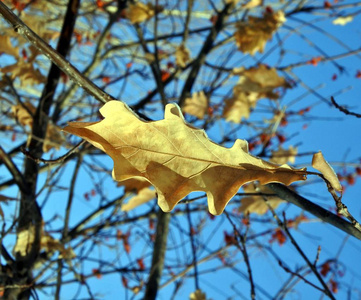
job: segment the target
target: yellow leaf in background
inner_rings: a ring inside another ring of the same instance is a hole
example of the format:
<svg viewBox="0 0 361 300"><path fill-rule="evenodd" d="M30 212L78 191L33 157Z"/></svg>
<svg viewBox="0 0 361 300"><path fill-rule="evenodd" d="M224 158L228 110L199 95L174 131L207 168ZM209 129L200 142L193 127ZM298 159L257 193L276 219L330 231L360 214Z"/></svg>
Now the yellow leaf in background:
<svg viewBox="0 0 361 300"><path fill-rule="evenodd" d="M3 53L14 56L14 57L18 57L18 51L19 53L18 47L13 47L11 41L10 36L5 36L1 35L0 38L0 55Z"/></svg>
<svg viewBox="0 0 361 300"><path fill-rule="evenodd" d="M274 94L270 93L276 88L282 87L285 88L289 88L290 86L288 82L286 81L284 77L280 77L277 72L275 68L270 68L265 65L261 64L262 65L245 70L244 71L241 77L245 78L242 84L242 88L248 91L256 92L264 94L264 97L273 98L278 98L278 96Z"/></svg>
<svg viewBox="0 0 361 300"><path fill-rule="evenodd" d="M133 197L126 203L121 205L121 211L129 211L143 204L148 202L156 197L156 193L155 190L148 188L144 188L138 192L138 194Z"/></svg>
<svg viewBox="0 0 361 300"><path fill-rule="evenodd" d="M146 4L139 2L134 3L136 4L129 3L129 5L127 9L126 10L126 18L129 19L132 24L136 24L141 23L151 18L155 15L155 13L161 12L164 9L160 6L156 7L151 3L150 2Z"/></svg>
<svg viewBox="0 0 361 300"><path fill-rule="evenodd" d="M39 84L45 82L45 78L38 69L35 69L32 63L25 62L23 59L19 59L16 63L5 67L0 69L1 73L11 73L10 79L11 78L12 79L19 78L21 87L24 87L28 85L32 85Z"/></svg>
<svg viewBox="0 0 361 300"><path fill-rule="evenodd" d="M239 50L246 54L247 53L254 55L257 51L263 53L266 44L268 40L272 38L273 34L286 20L284 13L281 11L273 13L266 13L263 18L259 18L250 16L247 21L242 21L237 24L237 29L234 35Z"/></svg>
<svg viewBox="0 0 361 300"><path fill-rule="evenodd" d="M199 119L203 119L206 112L207 112L208 106L208 100L206 96L203 91L199 91L201 92L197 92L193 93L192 98L186 98L184 105L182 109L182 112L196 117Z"/></svg>
<svg viewBox="0 0 361 300"><path fill-rule="evenodd" d="M11 107L13 117L18 121L20 125L32 127L33 122L33 118L32 116L35 112L35 107L30 103L25 101L24 105L18 104L20 105L15 105Z"/></svg>
<svg viewBox="0 0 361 300"><path fill-rule="evenodd" d="M46 152L53 148L58 149L65 143L65 139L62 133L60 128L53 124L49 121L45 138L43 145L43 151ZM21 104L12 106L12 111L14 118L18 121L20 125L25 126L29 126L31 129L33 125L33 116L30 114L34 114L36 109L30 102L25 102L22 106Z"/></svg>
<svg viewBox="0 0 361 300"><path fill-rule="evenodd" d="M199 289L194 292L190 294L190 300L206 300L206 294L200 290Z"/></svg>
<svg viewBox="0 0 361 300"><path fill-rule="evenodd" d="M175 54L176 60L176 65L182 67L183 69L190 60L190 52L188 48L183 44L181 44L176 50Z"/></svg>
<svg viewBox="0 0 361 300"><path fill-rule="evenodd" d="M339 17L332 21L334 22L331 22L335 25L339 25L343 26L347 24L348 23L353 21L353 16L341 16L343 17Z"/></svg>
<svg viewBox="0 0 361 300"><path fill-rule="evenodd" d="M22 9L31 4L31 9L35 9L39 11L39 10L44 12L52 8L54 9L54 7L59 10L59 6L63 6L61 5L64 4L64 1L55 1L54 0L55 4L51 1L34 1L30 3L29 4L29 0L2 0L8 7L12 7L16 6L21 8L21 16L25 13Z"/></svg>
<svg viewBox="0 0 361 300"><path fill-rule="evenodd" d="M43 250L48 253L51 253L55 251L59 251L59 258L64 258L68 259L75 257L74 251L70 247L66 249L64 245L58 240L53 238L50 234L41 230L40 246L41 250ZM17 235L17 239L16 244L13 251L14 253L18 253L22 256L26 256L31 249L33 243L35 239L35 227L30 225L29 229L24 230L20 231Z"/></svg>
<svg viewBox="0 0 361 300"><path fill-rule="evenodd" d="M155 61L155 55L156 54L152 53L149 52L144 54L144 59L149 63L151 63ZM158 55L158 59L160 60L167 59L170 55L169 53L165 51L164 52L160 52L159 50Z"/></svg>
<svg viewBox="0 0 361 300"><path fill-rule="evenodd" d="M21 257L22 256L26 256L29 252L34 241L34 226L30 226L30 228L25 230L20 231L17 235L17 239L13 252L15 253L13 254L19 253Z"/></svg>
<svg viewBox="0 0 361 300"><path fill-rule="evenodd" d="M232 4L234 5L239 4L237 3L241 0L225 0L226 5L227 4Z"/></svg>
<svg viewBox="0 0 361 300"><path fill-rule="evenodd" d="M243 92L238 92L234 89L236 93L233 97L225 100L225 106L223 112L223 117L228 121L236 123L240 123L242 117L247 119L250 115L251 109L255 107L258 100L257 95L253 93L248 95Z"/></svg>
<svg viewBox="0 0 361 300"><path fill-rule="evenodd" d="M263 5L263 0L250 0L250 1L242 5L242 8L247 9L251 9L255 7Z"/></svg>
<svg viewBox="0 0 361 300"><path fill-rule="evenodd" d="M209 140L205 132L186 123L179 107L175 104L168 104L165 109L165 115L164 120L149 122L141 120L125 103L118 101L110 101L99 110L104 117L103 121L86 123L78 122L72 122L63 130L84 138L96 147L107 153L114 160L114 166L112 174L115 180L120 181L134 177L144 177L154 186L158 195L158 203L162 210L166 212L172 210L177 203L193 191L204 191L207 195L209 211L213 214L221 214L227 204L243 184L256 180L263 184L271 182L278 182L288 185L295 181L306 179L306 169L294 169L287 165L281 166L267 162L248 153L248 142L238 139L231 148L225 148Z"/></svg>
<svg viewBox="0 0 361 300"><path fill-rule="evenodd" d="M276 196L265 196L265 197L258 195L254 196L248 196L241 198L241 205L237 211L247 214L248 213L254 213L260 215L264 214L270 209L265 200L266 198L269 205L275 210L279 205L285 201ZM244 193L256 193L273 194L273 191L265 186L263 186L252 184L250 184L243 187Z"/></svg>
<svg viewBox="0 0 361 300"><path fill-rule="evenodd" d="M30 45L29 48L30 54L27 60L28 63L33 62L38 55L42 54L39 49L32 45Z"/></svg>
<svg viewBox="0 0 361 300"><path fill-rule="evenodd" d="M43 144L43 151L46 152L50 151L53 148L59 150L61 146L63 146L66 142L61 130L59 127L50 122L49 121L48 125L44 143Z"/></svg>
<svg viewBox="0 0 361 300"><path fill-rule="evenodd" d="M55 239L48 233L46 232L42 235L41 240L41 249L48 253L52 253L55 251L59 251L59 255L58 258L70 259L75 257L75 253L73 251L71 247L65 248L64 244L57 239Z"/></svg>
<svg viewBox="0 0 361 300"><path fill-rule="evenodd" d="M283 164L289 162L293 164L295 163L295 159L298 152L298 149L293 147L294 146L290 146L289 149L284 149L281 147L276 151L272 151L271 157L270 161L274 163L281 164Z"/></svg>
<svg viewBox="0 0 361 300"><path fill-rule="evenodd" d="M55 39L59 37L60 33L59 28L61 28L62 21L60 20L51 20L51 22L50 23L48 18L39 18L39 14L29 14L23 11L22 10L21 16L22 20L26 21L27 26L28 26L38 35L44 40L48 42ZM38 2L46 2L50 3L52 1L35 1ZM57 7L57 10L59 14L59 7ZM52 28L56 28L55 30Z"/></svg>
<svg viewBox="0 0 361 300"><path fill-rule="evenodd" d="M124 186L125 188L125 192L133 192L137 193L141 190L152 185L147 180L141 177L137 178L131 178L118 183L118 186Z"/></svg>
<svg viewBox="0 0 361 300"><path fill-rule="evenodd" d="M47 12L44 16L44 12L41 12L44 17L40 17L39 12L31 11L21 11L20 18L25 22L28 27L38 35L45 41L48 42L55 39L59 37L60 33L59 29L62 27L62 19L54 17L60 13L65 13L65 5L56 5L56 8L52 8L56 10L56 14L53 14L54 18L50 18L52 14ZM6 33L3 35L16 38L19 45L26 44L26 39L22 38L18 38L19 34L14 31L12 27L10 27L1 29ZM32 1L31 6L32 10L37 3L42 4L52 4L53 1ZM29 0L22 0L25 5L29 5ZM13 3L9 5L12 7ZM18 2L20 0L15 0Z"/></svg>
<svg viewBox="0 0 361 300"><path fill-rule="evenodd" d="M317 153L313 155L312 163L312 167L321 172L325 178L331 185L333 189L340 192L342 191L342 187L340 183L336 174L333 169L329 164L324 158L322 152Z"/></svg>
<svg viewBox="0 0 361 300"><path fill-rule="evenodd" d="M263 64L258 66L247 69L242 68L234 69L232 74L240 76L238 82L233 89L233 97L229 99L225 100L225 107L223 113L223 117L228 121L239 123L243 117L248 118L252 109L256 106L258 100L262 98L276 99L280 96L274 91L277 88L291 88L285 78L279 76L275 68L269 68Z"/></svg>

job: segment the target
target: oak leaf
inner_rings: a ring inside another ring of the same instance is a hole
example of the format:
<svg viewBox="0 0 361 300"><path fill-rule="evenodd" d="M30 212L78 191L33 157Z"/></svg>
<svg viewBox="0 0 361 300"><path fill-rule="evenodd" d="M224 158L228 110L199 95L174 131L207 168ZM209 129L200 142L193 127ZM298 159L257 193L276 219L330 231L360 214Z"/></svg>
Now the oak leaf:
<svg viewBox="0 0 361 300"><path fill-rule="evenodd" d="M273 209L277 208L281 203L286 202L276 196L268 196L256 195L254 196L246 196L241 199L241 205L238 209L238 211L246 214L249 213L254 213L260 215L265 214L269 209L268 203ZM243 187L244 193L256 193L273 194L273 191L265 186L250 184ZM265 199L267 199L267 203L266 203Z"/></svg>
<svg viewBox="0 0 361 300"><path fill-rule="evenodd" d="M14 56L14 57L18 57L18 52L19 52L18 48L13 46L11 42L10 36L5 36L1 35L0 38L0 55L3 53Z"/></svg>
<svg viewBox="0 0 361 300"><path fill-rule="evenodd" d="M204 191L207 195L209 211L213 214L221 214L227 204L243 184L256 180L263 184L271 182L278 182L288 185L295 181L306 179L306 169L294 169L287 165L281 166L264 161L248 153L248 142L238 139L231 148L225 148L209 140L205 132L186 123L179 107L175 104L168 104L165 109L165 115L164 120L149 122L141 120L125 103L118 101L110 101L99 110L105 119L98 122L74 122L65 127L64 131L80 136L108 154L114 160L113 177L117 182L134 177L144 177L155 187L158 197L158 204L164 212L170 212L178 202L193 191Z"/></svg>
<svg viewBox="0 0 361 300"><path fill-rule="evenodd" d="M188 48L183 44L181 44L176 50L175 54L176 60L176 65L182 67L183 69L190 60L190 52Z"/></svg>
<svg viewBox="0 0 361 300"><path fill-rule="evenodd" d="M340 192L342 191L342 187L340 183L336 174L333 169L329 164L324 158L322 152L317 153L313 155L312 163L312 167L316 169L322 173L325 179L329 182L333 189Z"/></svg>
<svg viewBox="0 0 361 300"><path fill-rule="evenodd" d="M48 233L41 229L40 245L40 249L52 254L53 252L58 251L59 253L59 258L64 258L69 259L75 257L75 255L71 247L65 248L64 244L58 240L54 238ZM32 245L35 240L35 228L32 224L29 228L21 231L17 235L17 240L13 252L17 253L21 256L26 256L31 249Z"/></svg>
<svg viewBox="0 0 361 300"><path fill-rule="evenodd" d="M25 87L31 85L39 84L44 82L46 78L41 73L39 70L34 68L33 64L29 62L25 62L23 59L19 59L15 64L9 65L3 68L0 68L1 73L11 73L10 79L11 78L12 79L19 78L21 87Z"/></svg>
<svg viewBox="0 0 361 300"><path fill-rule="evenodd" d="M150 2L146 4L140 2L136 2L135 4L130 3L126 11L126 18L129 19L132 24L138 24L143 22L151 18L157 13L162 11L164 9L160 6L155 6L151 3Z"/></svg>
<svg viewBox="0 0 361 300"><path fill-rule="evenodd" d="M59 37L60 33L59 29L62 25L62 19L55 17L60 13L65 13L64 9L64 5L53 5L52 1L33 1L31 4L31 10L21 11L21 19L25 21L27 26L34 32L41 37L44 41L48 42L55 39ZM12 27L8 27L2 29L5 35L10 37L17 38L18 45L26 44L26 39L20 38L18 40L19 34L14 31ZM49 5L53 6L50 10L44 6L44 10L46 10L46 13L42 12L41 13L43 17L39 17L39 11L32 10L37 3ZM29 0L23 0L25 6L29 5Z"/></svg>
<svg viewBox="0 0 361 300"><path fill-rule="evenodd" d="M272 38L273 34L286 20L283 11L279 11L274 13L272 12L265 14L263 18L254 17L250 16L247 21L242 21L237 24L237 30L234 35L239 50L246 54L247 53L254 55L257 51L263 53L266 44L268 40Z"/></svg>
<svg viewBox="0 0 361 300"><path fill-rule="evenodd" d="M22 10L31 4L31 9L34 9L44 11L49 10L50 6L51 5L55 5L50 1L32 1L30 4L28 0L1 0L9 7L13 7L11 8L16 9L24 15L24 11ZM58 1L56 8L59 9L59 7L62 1Z"/></svg>
<svg viewBox="0 0 361 300"><path fill-rule="evenodd" d="M271 68L261 64L261 65L247 69L242 68L234 69L232 74L240 76L238 82L233 89L233 97L225 100L225 107L223 113L223 117L228 121L239 123L243 117L248 118L252 109L256 106L257 102L263 98L276 99L280 96L274 91L277 88L290 88L289 84L284 77L279 76L275 68Z"/></svg>
<svg viewBox="0 0 361 300"><path fill-rule="evenodd" d="M46 152L53 148L58 149L65 143L65 139L59 127L58 127L49 121L43 145L43 151ZM32 128L33 124L33 114L35 114L35 107L29 102L25 102L22 106L21 104L12 106L12 113L14 118L18 121L20 125L25 126Z"/></svg>
<svg viewBox="0 0 361 300"><path fill-rule="evenodd" d="M236 123L240 123L242 117L249 118L251 110L255 107L258 100L257 93L250 93L238 92L234 87L234 93L233 97L225 100L225 106L223 112L223 117L228 121Z"/></svg>
<svg viewBox="0 0 361 300"><path fill-rule="evenodd" d="M184 104L182 108L183 113L187 113L188 114L196 117L199 119L203 119L206 112L208 108L208 100L206 96L203 91L199 91L201 92L197 92L193 93L191 98L186 98Z"/></svg>
<svg viewBox="0 0 361 300"><path fill-rule="evenodd" d="M61 23L62 21L57 19L49 21L50 18L48 13L45 14L48 18L39 18L39 15L35 13L29 14L22 11L21 18L26 21L27 26L44 40L48 42L57 38L60 36L59 28L61 28ZM58 7L54 8L57 13L63 9ZM50 5L51 1L35 1L38 2L46 2ZM48 9L45 6L44 9ZM56 30L53 29L56 28Z"/></svg>
<svg viewBox="0 0 361 300"><path fill-rule="evenodd" d="M150 182L145 179L141 177L137 178L131 178L118 183L118 186L124 186L125 188L125 192L132 192L137 193L141 190L145 188L150 186Z"/></svg>
<svg viewBox="0 0 361 300"><path fill-rule="evenodd" d="M278 99L279 95L273 91L277 88L290 88L289 84L284 77L280 77L277 72L275 68L271 68L265 65L261 64L261 65L247 69L243 71L239 71L238 73L240 76L239 81L235 87L237 91L242 92L240 91L251 93L258 93L260 98Z"/></svg>
<svg viewBox="0 0 361 300"><path fill-rule="evenodd" d="M341 16L332 21L333 24L335 25L339 25L343 26L347 24L348 23L353 21L353 16L349 15L350 16Z"/></svg>
<svg viewBox="0 0 361 300"><path fill-rule="evenodd" d="M242 8L245 9L251 9L256 7L259 6L263 5L264 0L249 0L251 1L246 2L248 3L242 4Z"/></svg>
<svg viewBox="0 0 361 300"><path fill-rule="evenodd" d="M289 149L285 149L281 147L276 151L272 151L270 161L274 163L281 164L283 164L289 162L293 164L295 163L295 159L298 152L297 148L292 146L290 146Z"/></svg>
<svg viewBox="0 0 361 300"><path fill-rule="evenodd" d="M206 300L206 295L202 290L198 289L196 291L191 293L189 297L190 300Z"/></svg>
<svg viewBox="0 0 361 300"><path fill-rule="evenodd" d="M124 211L129 211L139 206L148 202L156 197L156 194L155 190L149 188L145 188L141 190L140 190L137 195L133 196L132 198L128 200L128 202L121 205L121 210Z"/></svg>

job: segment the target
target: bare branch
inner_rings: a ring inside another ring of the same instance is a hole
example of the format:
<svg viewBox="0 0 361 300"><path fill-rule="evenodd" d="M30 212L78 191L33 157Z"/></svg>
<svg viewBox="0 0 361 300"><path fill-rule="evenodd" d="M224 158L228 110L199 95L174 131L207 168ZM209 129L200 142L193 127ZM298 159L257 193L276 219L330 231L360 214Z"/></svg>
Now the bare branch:
<svg viewBox="0 0 361 300"><path fill-rule="evenodd" d="M342 112L347 115L351 115L356 117L357 118L361 118L361 114L355 113L350 111L344 107L339 105L335 100L334 97L331 96L331 101L334 106L339 110Z"/></svg>

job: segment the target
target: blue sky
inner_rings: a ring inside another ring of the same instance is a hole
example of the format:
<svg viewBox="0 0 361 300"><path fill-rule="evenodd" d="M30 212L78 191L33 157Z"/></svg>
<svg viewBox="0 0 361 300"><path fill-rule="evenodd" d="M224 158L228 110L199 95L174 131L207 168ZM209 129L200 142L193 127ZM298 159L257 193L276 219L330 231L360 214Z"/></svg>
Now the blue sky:
<svg viewBox="0 0 361 300"><path fill-rule="evenodd" d="M361 79L354 77L361 66L360 56L349 56L336 61L346 69L342 74L332 63L320 62L317 66L307 65L292 69L293 74L279 73L290 78L294 73L306 86L299 82L295 88L288 90L278 105L295 112L308 107L312 109L304 116L293 115L289 117L289 124L283 131L288 140L283 146L298 145L299 153L321 151L338 173L352 173L355 167L360 165L360 152L361 142L360 119L344 115L326 102L333 94L338 102L360 112ZM339 256L342 266L343 277L336 277L340 284L337 298L344 299L350 288L353 298L361 293L353 288L361 286L361 279L358 271L361 266L358 258L360 251L360 241L346 235L330 225L321 223L311 215L306 213L310 221L290 231L311 261L315 259L319 244L321 248L319 264ZM274 295L289 275L279 267L275 259L258 244L266 244L292 268L305 264L289 241L281 246L269 242L271 235L269 234L249 243L248 249L255 282L259 287L256 291L258 299L268 299L267 294ZM93 246L91 258L85 265L75 265L78 271L88 275L96 268L107 271L107 266L94 261L100 258L105 262L111 262L115 267L131 266L136 267L136 259L144 256L147 267L150 266L152 248L146 243L148 219L133 225L125 225L114 228L113 233L119 228L125 233L130 227L132 231L132 249L131 256L126 255L120 242L110 235L98 237L106 246ZM218 259L199 265L199 272L207 272L200 279L200 287L211 299L249 299L249 282L242 277L247 274L243 258L232 245L228 248L229 258L236 259L235 268L218 269L223 263ZM73 209L69 225L77 224L81 218L96 209L103 200L111 200L122 192L108 174L100 173L84 164L77 181ZM204 212L192 215L194 225L204 219L205 225L198 244L207 244L205 249L199 248L199 259L205 258L211 249L216 249L224 245L223 231L231 232L232 228L223 214L212 220L207 215L206 198L196 201L204 206ZM178 250L168 253L166 260L179 273L182 268L177 265L179 261L190 259L191 248L187 233L189 229L186 217L173 218L168 247L176 245ZM68 185L75 163L70 163L64 168L58 190L44 206L43 215L48 217L61 216L46 229L55 235L61 230L63 213L66 203L67 191L61 188ZM95 292L100 291L99 299L119 299L119 295L124 298L132 299L132 293L123 290L119 274L88 278L87 282ZM360 48L360 18L358 15L353 21L345 26L332 25L332 17L317 23L326 33L333 34L352 49ZM278 67L291 62L305 61L321 55L314 47L296 33L283 44L287 54ZM325 208L332 209L335 204L324 183L311 176L306 184L299 189L300 194ZM308 27L301 33L331 56L347 52L339 43ZM131 105L153 88L153 81L135 77L122 94L122 99ZM360 178L356 178L356 184L347 187L342 200L357 219L361 219ZM308 285L300 282L296 294L289 294L286 299L304 299L320 297L319 293ZM62 299L78 299L87 295L85 286L79 287L76 283L63 288ZM235 125L219 119L207 133L213 139L218 140L222 131L230 131ZM265 217L269 223L254 222L250 228L249 236L276 227L272 216L269 212ZM262 113L262 108L269 106L269 101L261 100L248 122L262 121L271 115ZM186 282L175 299L187 299L190 293L194 291L194 280L186 278L194 271L185 274ZM88 164L94 159L97 168L112 169L112 160L104 155L85 160ZM241 52L233 58L248 67L254 65L264 55L258 54L254 57L245 57ZM280 214L284 210L288 219L300 215L300 209L284 204L276 211ZM253 131L244 127L235 133L234 138L247 139L254 135ZM302 156L296 159L296 167L311 167L311 156ZM168 299L174 289L174 283L160 290L159 299ZM274 66L278 61L278 52L275 51L261 62ZM192 38L188 44L194 57L202 43ZM307 91L307 87L314 89L325 99L321 100L312 92L295 103L295 99ZM132 212L130 216L145 212L154 205L154 201ZM192 26L203 26L210 23L206 17L193 20ZM95 182L99 182L96 196L85 199L84 194L93 189ZM155 119L161 119L163 114L160 105L155 105L156 111L149 114ZM121 84L107 87L107 91L113 95L118 95ZM92 52L95 48L84 46L74 54ZM241 198L236 196L227 209L230 213ZM162 284L171 278L170 269L165 269ZM103 216L93 219L92 223L103 221L112 213L108 212ZM278 41L275 36L267 45L265 53ZM308 23L313 19L304 14L296 17ZM284 24L293 27L301 23L290 19ZM76 254L88 251L92 247L79 247ZM230 83L219 92L224 94L233 87ZM194 92L202 88L202 77L195 86ZM172 85L165 90L170 96L176 87ZM10 62L0 56L1 68ZM50 295L39 293L41 299L52 299ZM281 27L280 36L286 35L290 31ZM15 190L7 190L7 195L17 195ZM134 37L134 31L129 31L125 37ZM118 71L110 66L106 71L110 73ZM70 57L81 68L81 61L75 61L75 55ZM311 275L306 278L318 284L316 279ZM148 275L146 271L141 277L145 282ZM13 207L3 209L14 214ZM102 66L93 73L99 73L104 71ZM218 103L222 96L210 100ZM340 3L356 3L356 1L340 1ZM323 18L325 13L321 12L316 18ZM104 20L100 20L98 26L104 26ZM219 52L209 58L214 61ZM141 299L143 294L138 294L134 299ZM311 3L323 5L322 0ZM15 144L6 144L10 150ZM202 76L207 75L207 71L202 70ZM119 219L125 216L119 211ZM331 79L335 73L338 79ZM76 95L81 97L82 90ZM190 194L191 198L199 194ZM149 21L150 28L154 22ZM6 242L11 245L10 239Z"/></svg>

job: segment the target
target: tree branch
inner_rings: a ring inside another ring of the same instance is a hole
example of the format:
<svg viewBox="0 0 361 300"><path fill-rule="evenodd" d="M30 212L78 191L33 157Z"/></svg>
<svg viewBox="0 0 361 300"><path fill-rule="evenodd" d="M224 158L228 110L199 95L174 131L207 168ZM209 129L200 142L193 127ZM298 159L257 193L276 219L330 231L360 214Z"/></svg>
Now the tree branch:
<svg viewBox="0 0 361 300"><path fill-rule="evenodd" d="M81 73L60 54L50 46L42 39L35 33L23 22L2 2L0 2L0 13L6 21L7 21L11 24L16 32L21 35L26 39L42 53L46 56L66 74L77 84L81 87L91 95L101 102L105 103L111 100L116 100L111 96L103 91Z"/></svg>
<svg viewBox="0 0 361 300"><path fill-rule="evenodd" d="M11 174L15 182L19 188L23 193L25 193L29 192L29 189L27 184L23 176L17 167L13 162L9 156L0 145L0 158L3 162Z"/></svg>
<svg viewBox="0 0 361 300"><path fill-rule="evenodd" d="M266 185L273 190L280 198L289 202L303 209L317 217L323 221L328 223L338 228L348 234L360 240L361 240L361 232L358 230L349 222L336 215L312 202L292 191L285 186L277 183L271 183Z"/></svg>
<svg viewBox="0 0 361 300"><path fill-rule="evenodd" d="M331 101L334 106L339 110L342 112L347 115L351 115L356 117L357 118L361 118L361 114L355 113L350 111L344 107L339 105L335 100L334 97L331 96Z"/></svg>
<svg viewBox="0 0 361 300"><path fill-rule="evenodd" d="M170 213L165 213L159 208L158 215L158 222L157 224L156 235L152 260L152 264L150 273L146 288L144 299L151 300L156 299L157 294L160 282L160 280L164 264L164 260L165 256L168 232L169 227L169 223L171 215Z"/></svg>
<svg viewBox="0 0 361 300"><path fill-rule="evenodd" d="M214 26L211 30L199 53L198 57L196 58L194 62L191 70L184 85L183 89L179 98L178 105L181 107L188 96L195 82L196 78L199 73L199 71L205 60L206 56L210 53L213 48L213 44L217 37L219 32L223 29L224 23L229 13L229 11L234 5L231 0L223 9L218 15L217 20Z"/></svg>

